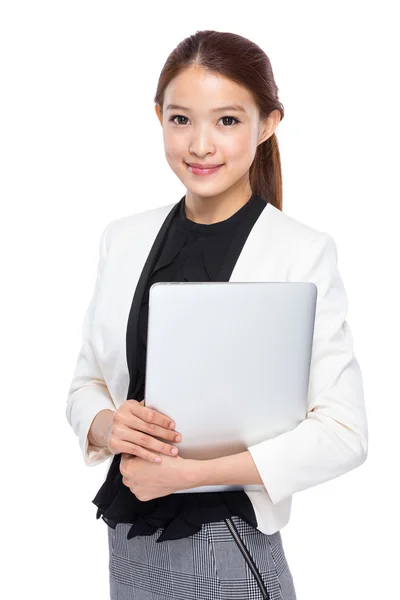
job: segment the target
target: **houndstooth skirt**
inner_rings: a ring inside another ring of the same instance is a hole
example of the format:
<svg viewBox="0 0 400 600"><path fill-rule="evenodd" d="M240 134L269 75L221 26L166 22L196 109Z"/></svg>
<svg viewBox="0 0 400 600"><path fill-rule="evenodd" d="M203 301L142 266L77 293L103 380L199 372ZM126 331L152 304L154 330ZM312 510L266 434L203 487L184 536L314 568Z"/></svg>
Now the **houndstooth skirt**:
<svg viewBox="0 0 400 600"><path fill-rule="evenodd" d="M162 529L150 536L138 536L127 540L127 534L132 524L118 523L115 529L108 527L110 600L297 600L293 580L284 552L280 531L268 536L251 526L238 516L233 516L226 520L203 524L200 531L190 537L155 543Z"/></svg>

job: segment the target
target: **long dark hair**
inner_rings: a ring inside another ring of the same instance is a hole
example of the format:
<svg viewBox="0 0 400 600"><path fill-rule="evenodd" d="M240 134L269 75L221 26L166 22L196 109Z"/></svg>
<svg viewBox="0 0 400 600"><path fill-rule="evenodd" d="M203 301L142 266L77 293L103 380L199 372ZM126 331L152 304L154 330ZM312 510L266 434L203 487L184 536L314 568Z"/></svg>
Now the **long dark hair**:
<svg viewBox="0 0 400 600"><path fill-rule="evenodd" d="M269 58L258 45L246 38L233 33L210 30L199 31L181 41L168 57L161 71L154 100L163 113L164 93L170 81L186 68L197 65L217 74L224 76L244 87L251 93L260 112L260 118L264 119L275 109L279 110L282 120L284 116L284 108L278 98L278 88L275 82ZM249 174L251 189L280 210L282 210L282 180L280 154L277 139L275 133L258 146Z"/></svg>

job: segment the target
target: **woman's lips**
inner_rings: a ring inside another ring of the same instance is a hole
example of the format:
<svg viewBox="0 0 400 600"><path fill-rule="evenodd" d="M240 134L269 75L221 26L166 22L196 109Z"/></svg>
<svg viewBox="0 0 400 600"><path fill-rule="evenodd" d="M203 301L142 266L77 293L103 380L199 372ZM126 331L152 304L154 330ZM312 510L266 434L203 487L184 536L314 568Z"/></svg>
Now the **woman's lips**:
<svg viewBox="0 0 400 600"><path fill-rule="evenodd" d="M189 169L189 171L196 175L209 175L214 173L217 172L222 165L212 168L205 168L207 169L194 167L187 165Z"/></svg>

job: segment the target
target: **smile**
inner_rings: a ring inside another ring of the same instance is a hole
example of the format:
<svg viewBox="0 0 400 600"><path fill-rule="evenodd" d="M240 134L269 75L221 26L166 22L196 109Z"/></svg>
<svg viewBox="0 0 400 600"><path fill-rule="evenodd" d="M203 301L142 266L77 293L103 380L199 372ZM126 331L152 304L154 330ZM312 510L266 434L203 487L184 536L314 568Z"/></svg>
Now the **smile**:
<svg viewBox="0 0 400 600"><path fill-rule="evenodd" d="M195 175L201 175L199 176L205 175L209 175L217 172L224 165L220 165L216 167L210 168L203 168L193 167L187 164L189 171Z"/></svg>

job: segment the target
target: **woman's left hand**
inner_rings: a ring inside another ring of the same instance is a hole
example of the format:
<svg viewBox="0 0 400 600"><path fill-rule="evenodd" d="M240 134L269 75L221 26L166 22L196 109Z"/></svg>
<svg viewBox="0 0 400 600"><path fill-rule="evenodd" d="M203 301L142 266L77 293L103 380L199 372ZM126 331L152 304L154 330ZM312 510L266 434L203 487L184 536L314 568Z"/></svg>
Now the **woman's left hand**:
<svg viewBox="0 0 400 600"><path fill-rule="evenodd" d="M141 501L146 501L171 494L177 491L197 486L195 479L195 460L185 459L179 456L171 457L163 454L161 463L154 463L136 456L126 453L122 453L120 464L120 471L123 476L122 481L135 495Z"/></svg>

